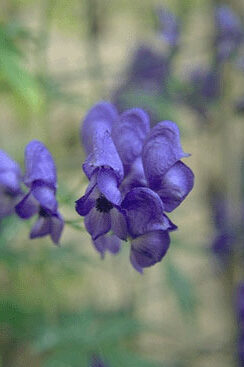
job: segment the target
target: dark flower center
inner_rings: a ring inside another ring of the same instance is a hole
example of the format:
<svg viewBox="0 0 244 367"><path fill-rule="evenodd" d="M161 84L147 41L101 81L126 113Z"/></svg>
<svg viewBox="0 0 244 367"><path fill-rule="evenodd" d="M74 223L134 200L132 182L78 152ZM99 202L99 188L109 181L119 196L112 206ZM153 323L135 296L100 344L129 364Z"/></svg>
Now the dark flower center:
<svg viewBox="0 0 244 367"><path fill-rule="evenodd" d="M50 213L45 209L41 207L40 207L39 211L39 215L42 217L49 217L50 215Z"/></svg>
<svg viewBox="0 0 244 367"><path fill-rule="evenodd" d="M108 213L113 207L112 203L106 199L107 198L102 195L96 200L96 208L99 212Z"/></svg>

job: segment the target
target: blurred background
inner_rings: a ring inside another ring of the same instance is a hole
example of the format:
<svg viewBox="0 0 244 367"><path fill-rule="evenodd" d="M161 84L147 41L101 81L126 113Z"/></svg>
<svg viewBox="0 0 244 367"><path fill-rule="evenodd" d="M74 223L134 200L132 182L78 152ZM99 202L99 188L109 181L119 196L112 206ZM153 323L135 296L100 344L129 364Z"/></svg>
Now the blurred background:
<svg viewBox="0 0 244 367"><path fill-rule="evenodd" d="M209 0L16 0L1 0L0 12L0 148L4 150L24 168L24 148L31 139L38 139L44 142L54 157L58 172L58 195L60 211L67 221L59 248L55 247L48 238L29 240L29 232L32 221L24 222L13 215L0 220L0 367L83 367L90 365L92 356L96 355L110 367L213 367L244 366L244 300L238 292L244 278L243 258L244 196L244 2L240 0L224 2ZM80 122L92 105L101 100L113 101L120 111L132 107L143 107L150 115L152 124L169 118L179 124L184 150L192 154L187 163L195 174L195 185L191 194L170 217L180 228L171 235L171 247L162 262L146 270L142 276L133 269L129 262L129 247L125 242L121 253L115 256L108 254L101 260L83 226L82 220L74 210L74 202L84 193L87 183L81 168L84 156L79 137Z"/></svg>

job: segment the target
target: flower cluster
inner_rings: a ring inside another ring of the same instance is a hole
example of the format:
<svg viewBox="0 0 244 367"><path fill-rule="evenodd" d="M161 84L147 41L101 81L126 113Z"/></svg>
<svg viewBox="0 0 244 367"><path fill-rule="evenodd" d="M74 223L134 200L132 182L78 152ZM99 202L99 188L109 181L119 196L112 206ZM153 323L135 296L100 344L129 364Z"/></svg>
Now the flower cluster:
<svg viewBox="0 0 244 367"><path fill-rule="evenodd" d="M92 238L93 244L103 257L106 251L116 253L120 250L121 240L131 240L130 261L137 271L142 272L143 268L151 266L160 261L166 253L170 243L169 232L177 228L164 213L173 211L185 198L193 187L194 177L192 171L180 160L189 155L183 152L180 142L179 130L176 124L170 121L164 121L159 123L151 129L148 115L141 109L137 108L129 109L119 115L115 107L107 102L100 102L93 107L86 116L81 128L81 140L87 156L82 168L89 181L85 195L76 201L76 210L80 215L85 217L85 225Z"/></svg>
<svg viewBox="0 0 244 367"><path fill-rule="evenodd" d="M60 238L64 223L61 215L58 210L58 206L55 195L56 195L57 184L56 169L52 156L43 143L34 140L27 145L25 151L25 165L26 171L23 178L21 172L19 165L14 161L4 152L0 150L0 197L1 203L0 214L0 218L13 213L14 209L19 217L23 219L28 219L34 215L38 214L38 218L31 230L30 234L30 238L34 238L49 235L54 243L58 243ZM23 182L29 190L27 194L24 194L20 187Z"/></svg>

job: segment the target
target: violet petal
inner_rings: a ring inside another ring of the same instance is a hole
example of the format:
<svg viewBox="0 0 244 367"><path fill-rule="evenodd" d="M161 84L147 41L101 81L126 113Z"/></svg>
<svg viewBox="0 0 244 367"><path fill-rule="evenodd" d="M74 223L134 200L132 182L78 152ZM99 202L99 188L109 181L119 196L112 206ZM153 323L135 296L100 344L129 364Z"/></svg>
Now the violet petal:
<svg viewBox="0 0 244 367"><path fill-rule="evenodd" d="M95 240L100 236L107 233L110 230L111 226L110 214L108 213L102 213L96 210L96 208L92 208L89 213L85 216L85 218L84 222L87 230L90 234L91 235L93 240Z"/></svg>

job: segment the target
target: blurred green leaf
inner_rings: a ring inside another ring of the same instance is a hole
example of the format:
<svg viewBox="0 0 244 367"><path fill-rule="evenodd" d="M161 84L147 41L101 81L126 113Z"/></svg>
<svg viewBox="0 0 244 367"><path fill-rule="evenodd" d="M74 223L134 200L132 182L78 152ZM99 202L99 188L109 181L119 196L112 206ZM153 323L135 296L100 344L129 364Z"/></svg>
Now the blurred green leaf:
<svg viewBox="0 0 244 367"><path fill-rule="evenodd" d="M14 93L20 97L35 111L39 110L43 102L43 94L40 85L37 80L24 66L24 60L22 56L22 53L15 43L12 37L14 35L8 35L9 28L0 25L0 80L2 84L5 83L10 89Z"/></svg>

